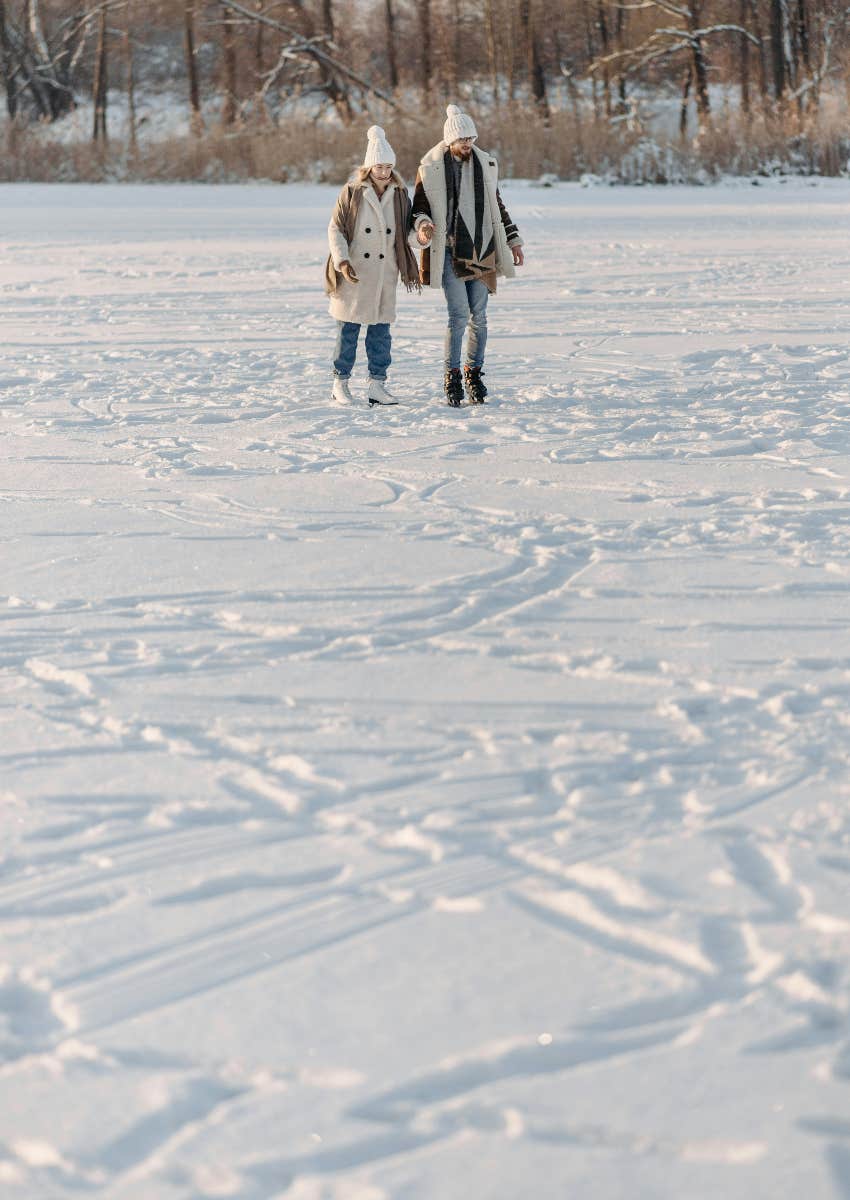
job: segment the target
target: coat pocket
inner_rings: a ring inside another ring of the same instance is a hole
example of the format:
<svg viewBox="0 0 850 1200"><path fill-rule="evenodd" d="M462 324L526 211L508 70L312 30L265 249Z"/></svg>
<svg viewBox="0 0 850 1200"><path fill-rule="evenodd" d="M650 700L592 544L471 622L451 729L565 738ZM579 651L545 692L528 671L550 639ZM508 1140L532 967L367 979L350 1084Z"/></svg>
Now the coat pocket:
<svg viewBox="0 0 850 1200"><path fill-rule="evenodd" d="M343 276L334 268L332 255L329 254L325 267L324 279L325 291L328 296L334 295L339 289L343 281Z"/></svg>

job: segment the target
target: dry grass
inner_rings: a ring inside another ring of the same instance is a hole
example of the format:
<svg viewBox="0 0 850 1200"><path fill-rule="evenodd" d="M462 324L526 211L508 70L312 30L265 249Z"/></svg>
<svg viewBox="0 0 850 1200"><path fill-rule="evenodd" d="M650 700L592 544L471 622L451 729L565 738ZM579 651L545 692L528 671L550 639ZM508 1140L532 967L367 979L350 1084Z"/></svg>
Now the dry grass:
<svg viewBox="0 0 850 1200"><path fill-rule="evenodd" d="M554 112L548 123L528 107L510 106L478 118L482 144L498 155L503 176L521 178L554 177L571 180L589 174L624 183L706 182L725 174L807 174L838 175L847 173L850 145L846 116L838 112L822 114L818 121L801 122L797 115L758 115L747 121L734 112L715 117L711 127L688 141L660 139L586 113ZM247 126L234 131L212 130L202 135L141 144L134 152L118 141L104 149L85 142L64 144L50 138L49 130L10 129L0 164L0 181L189 181L222 182L252 179L340 182L362 159L368 117L349 127L298 117L277 127ZM400 173L411 179L422 152L442 136L443 109L426 112L377 114L370 118L384 125L397 154Z"/></svg>

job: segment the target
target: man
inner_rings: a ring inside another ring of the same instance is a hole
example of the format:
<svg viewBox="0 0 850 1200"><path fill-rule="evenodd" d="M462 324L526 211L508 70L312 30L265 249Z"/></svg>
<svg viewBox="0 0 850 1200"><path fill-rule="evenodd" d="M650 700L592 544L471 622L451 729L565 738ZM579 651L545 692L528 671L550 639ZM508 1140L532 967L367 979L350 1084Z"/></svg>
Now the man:
<svg viewBox="0 0 850 1200"><path fill-rule="evenodd" d="M487 333L487 304L490 293L495 293L497 276L513 277L524 261L521 238L503 204L498 189L498 168L494 157L476 147L477 131L472 118L455 105L449 105L442 140L422 158L417 175L412 210L418 243L423 246L420 276L422 284L444 289L448 309L444 385L448 404L456 408L462 401L465 387L470 404L483 404L487 391L482 379ZM461 355L464 330L468 326L466 361L461 374Z"/></svg>

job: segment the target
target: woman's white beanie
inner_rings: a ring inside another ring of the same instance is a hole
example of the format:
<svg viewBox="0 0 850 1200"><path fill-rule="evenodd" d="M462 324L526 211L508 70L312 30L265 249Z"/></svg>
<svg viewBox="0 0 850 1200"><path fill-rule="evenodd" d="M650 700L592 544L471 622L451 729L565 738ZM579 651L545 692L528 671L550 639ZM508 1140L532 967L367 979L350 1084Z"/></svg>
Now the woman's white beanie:
<svg viewBox="0 0 850 1200"><path fill-rule="evenodd" d="M447 118L444 125L443 136L444 143L448 145L461 138L477 138L477 131L473 119L456 105L447 106Z"/></svg>
<svg viewBox="0 0 850 1200"><path fill-rule="evenodd" d="M386 164L395 165L396 155L386 138L384 130L380 126L374 125L367 130L367 148L363 163L364 167L370 168L378 164Z"/></svg>

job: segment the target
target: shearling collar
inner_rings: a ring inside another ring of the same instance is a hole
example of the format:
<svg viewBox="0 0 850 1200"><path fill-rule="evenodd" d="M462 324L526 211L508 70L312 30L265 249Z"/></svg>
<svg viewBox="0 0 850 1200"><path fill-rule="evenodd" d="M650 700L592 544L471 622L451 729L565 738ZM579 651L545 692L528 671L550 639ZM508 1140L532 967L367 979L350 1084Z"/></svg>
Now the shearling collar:
<svg viewBox="0 0 850 1200"><path fill-rule="evenodd" d="M441 164L446 152L449 148L445 142L441 141L427 152L420 161L420 165L425 168L434 167L437 163ZM477 145L472 145L473 153L476 155L483 166L494 165L495 161L492 155L480 149Z"/></svg>
<svg viewBox="0 0 850 1200"><path fill-rule="evenodd" d="M433 147L422 157L420 166L430 166L437 162L441 162L448 148L447 144L442 141Z"/></svg>

